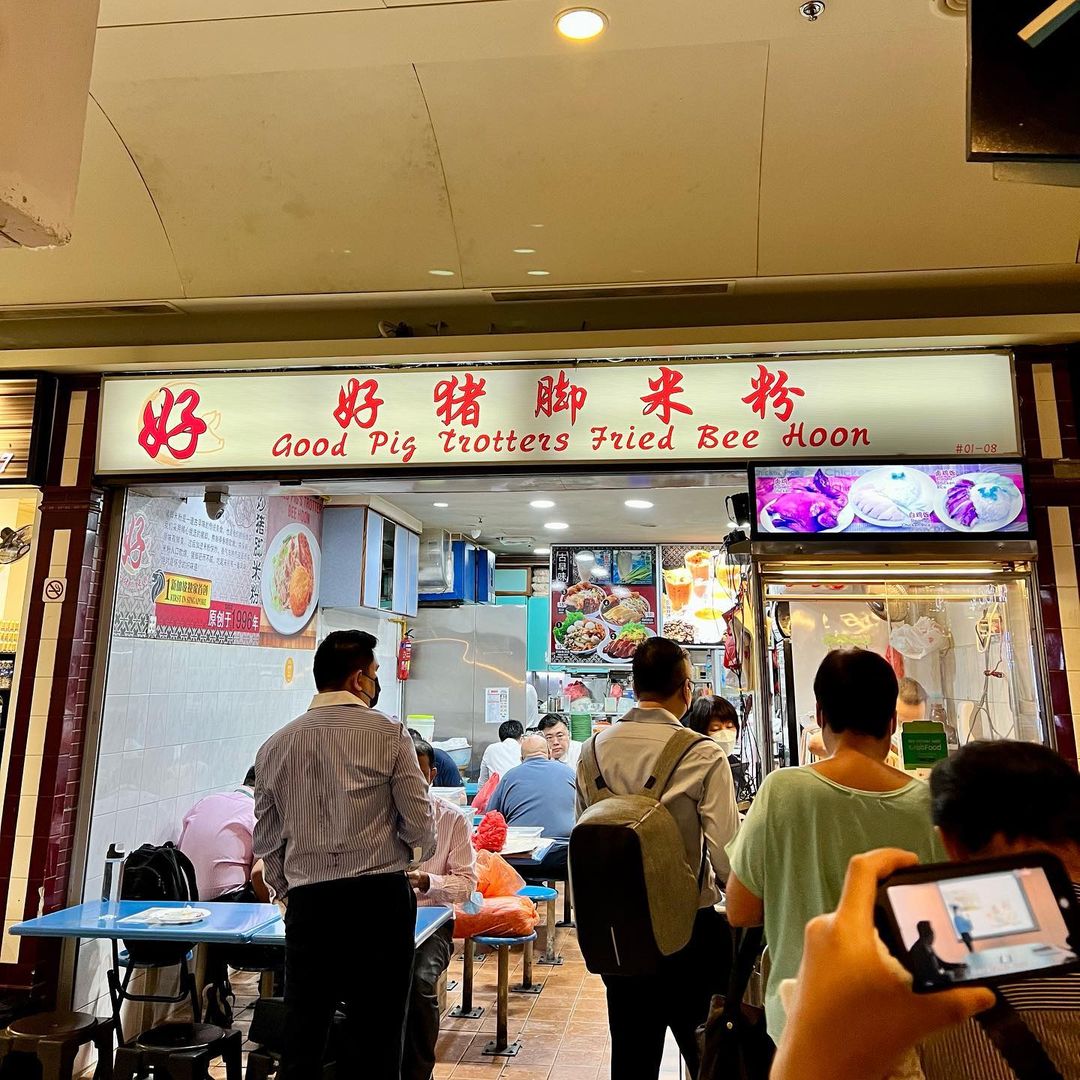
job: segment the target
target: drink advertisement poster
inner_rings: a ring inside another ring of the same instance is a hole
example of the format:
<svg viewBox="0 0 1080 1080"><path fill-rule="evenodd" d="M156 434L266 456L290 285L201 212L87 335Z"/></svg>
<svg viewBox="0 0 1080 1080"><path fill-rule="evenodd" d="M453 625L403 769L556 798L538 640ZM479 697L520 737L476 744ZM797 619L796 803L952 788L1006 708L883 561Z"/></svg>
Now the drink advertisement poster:
<svg viewBox="0 0 1080 1080"><path fill-rule="evenodd" d="M550 590L552 663L565 666L628 667L639 645L657 633L657 549L653 547L556 546L552 548L552 569Z"/></svg>
<svg viewBox="0 0 1080 1080"><path fill-rule="evenodd" d="M116 636L191 642L287 648L314 648L321 553L321 502L307 497L232 497L219 520L208 519L201 499L161 498L130 494L126 504L113 626Z"/></svg>
<svg viewBox="0 0 1080 1080"><path fill-rule="evenodd" d="M660 548L663 585L661 631L664 636L687 646L718 646L723 643L729 619L738 605L738 567L727 561L726 552L719 543L703 543L696 545L664 545Z"/></svg>

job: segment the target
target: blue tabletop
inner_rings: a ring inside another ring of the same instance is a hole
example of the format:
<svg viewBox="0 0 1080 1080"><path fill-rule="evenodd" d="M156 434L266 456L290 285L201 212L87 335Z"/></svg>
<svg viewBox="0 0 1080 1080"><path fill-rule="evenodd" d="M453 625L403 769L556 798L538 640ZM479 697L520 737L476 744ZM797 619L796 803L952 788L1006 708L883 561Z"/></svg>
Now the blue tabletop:
<svg viewBox="0 0 1080 1080"><path fill-rule="evenodd" d="M424 906L417 909L414 943L418 948L437 930L453 918L453 909L439 906ZM280 920L272 924L264 926L253 935L250 943L264 945L283 944L285 940L285 932L284 923Z"/></svg>
<svg viewBox="0 0 1080 1080"><path fill-rule="evenodd" d="M258 930L280 920L278 908L271 904L256 904L200 902L193 905L210 911L209 917L200 922L179 926L152 925L121 921L153 907L185 907L183 902L121 901L114 905L101 901L93 901L11 926L10 933L21 936L73 938L122 938L128 940L199 942L230 944L246 944Z"/></svg>

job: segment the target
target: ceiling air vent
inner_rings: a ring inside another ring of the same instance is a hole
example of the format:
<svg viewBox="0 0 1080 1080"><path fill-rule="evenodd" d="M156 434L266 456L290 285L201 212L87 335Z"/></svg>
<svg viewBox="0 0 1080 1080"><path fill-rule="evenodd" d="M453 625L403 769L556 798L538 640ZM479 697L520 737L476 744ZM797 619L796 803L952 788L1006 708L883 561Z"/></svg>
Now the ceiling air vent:
<svg viewBox="0 0 1080 1080"><path fill-rule="evenodd" d="M734 292L735 285L734 281L647 285L635 284L607 286L563 287L544 287L532 289L493 290L491 294L494 302L552 301L557 300L616 300L720 296Z"/></svg>
<svg viewBox="0 0 1080 1080"><path fill-rule="evenodd" d="M22 321L27 320L54 320L80 318L101 318L131 316L183 315L183 311L168 302L132 302L106 305L85 305L79 304L57 305L29 305L0 307L0 320Z"/></svg>

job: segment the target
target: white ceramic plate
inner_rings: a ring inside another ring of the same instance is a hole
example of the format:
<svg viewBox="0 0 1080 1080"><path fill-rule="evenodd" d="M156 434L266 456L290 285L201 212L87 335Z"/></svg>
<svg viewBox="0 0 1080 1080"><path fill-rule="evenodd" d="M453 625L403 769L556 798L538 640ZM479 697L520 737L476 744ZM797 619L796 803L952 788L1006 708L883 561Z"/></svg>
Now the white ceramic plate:
<svg viewBox="0 0 1080 1080"><path fill-rule="evenodd" d="M613 657L609 655L607 650L614 642L615 638L609 638L607 643L597 651L597 657L607 663L613 665L629 666L632 661L632 656L627 658ZM647 638L655 636L655 632L645 627Z"/></svg>
<svg viewBox="0 0 1080 1080"><path fill-rule="evenodd" d="M886 466L874 470L860 477L853 483L848 495L849 500L848 505L859 518L879 528L903 528L911 525L910 517L906 515L902 521L890 521L873 518L859 510L856 504L857 495L865 487L873 487L876 481L895 470L896 466ZM920 507L928 513L934 512L938 495L938 489L933 480L928 474L910 466L904 466L904 470L920 485Z"/></svg>
<svg viewBox="0 0 1080 1080"><path fill-rule="evenodd" d="M942 523L956 531L963 533L976 533L1000 531L1016 520L1023 508L1023 499L1018 487L1009 477L997 474L980 474L970 473L959 476L946 487L940 490L935 508L935 513ZM979 482L991 481L1000 483L1009 494L1012 501L1012 512L1006 519L988 522L977 521L973 526L966 526L952 518L946 508L947 496L959 481L965 479L975 479Z"/></svg>
<svg viewBox="0 0 1080 1080"><path fill-rule="evenodd" d="M281 530L273 539L264 558L261 590L263 607L268 620L273 629L283 636L294 636L304 629L310 620L318 603L320 575L321 551L314 534L304 524L294 523ZM284 545L292 538L300 535L305 535L311 551L314 585L311 598L305 612L297 617L289 608L283 611L276 607L273 592L273 561Z"/></svg>
<svg viewBox="0 0 1080 1080"><path fill-rule="evenodd" d="M762 509L759 519L759 523L762 530L771 533L784 535L813 536L842 532L850 526L854 519L855 514L849 498L848 504L843 508L838 516L838 524L834 528L823 530L813 533L803 533L775 524L770 518L767 511L772 502L766 504Z"/></svg>

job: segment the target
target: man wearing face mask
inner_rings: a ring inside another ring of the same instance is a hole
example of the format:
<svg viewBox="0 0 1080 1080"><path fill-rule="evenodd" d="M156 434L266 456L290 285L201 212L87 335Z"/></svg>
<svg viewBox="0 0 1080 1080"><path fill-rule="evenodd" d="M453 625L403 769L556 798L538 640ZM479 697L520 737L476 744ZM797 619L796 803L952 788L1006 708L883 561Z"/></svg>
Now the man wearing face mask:
<svg viewBox="0 0 1080 1080"><path fill-rule="evenodd" d="M390 1080L399 1078L413 963L416 899L406 871L435 852L434 818L427 786L408 730L374 709L379 697L375 637L357 630L331 633L317 649L313 666L317 692L308 711L268 739L256 757L254 853L265 862L265 880L286 903L285 1035L280 1073L282 1080L314 1080L322 1075L323 1053L334 1012L342 1002L347 1016L337 1060L344 1074ZM364 970L378 971L377 979L361 977Z"/></svg>
<svg viewBox="0 0 1080 1080"><path fill-rule="evenodd" d="M665 958L658 971L644 975L605 975L612 1053L612 1077L656 1078L662 1065L666 1029L672 1030L691 1072L696 1075L698 1062L695 1029L706 1020L712 995L726 990L731 957L731 940L728 926L714 908L721 898L719 888L730 871L725 845L736 836L739 821L731 772L726 754L714 740L702 738L687 750L664 791L662 801L677 823L685 846L686 859L701 882L698 913L691 941L683 950ZM693 701L692 667L686 650L671 640L654 636L638 647L632 662L634 690L638 703L620 722L594 736L595 759L607 789L616 794L637 794L645 787L669 739L683 728L680 721ZM583 755L577 774L577 810L579 815L589 805L590 782L583 772L587 765Z"/></svg>

